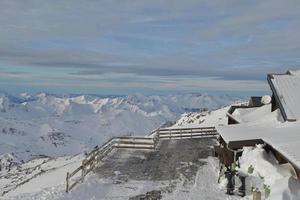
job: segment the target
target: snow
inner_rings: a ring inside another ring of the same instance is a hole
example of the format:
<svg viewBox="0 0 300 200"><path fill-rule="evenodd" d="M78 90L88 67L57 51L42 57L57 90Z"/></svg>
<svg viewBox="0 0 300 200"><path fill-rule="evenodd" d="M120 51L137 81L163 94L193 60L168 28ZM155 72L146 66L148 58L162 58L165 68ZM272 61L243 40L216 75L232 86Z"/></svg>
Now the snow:
<svg viewBox="0 0 300 200"><path fill-rule="evenodd" d="M264 200L266 195L265 190L266 185L270 190L270 196L265 199L275 200L284 199L297 200L300 196L300 182L294 178L289 165L279 165L273 155L265 152L262 145L259 145L255 147L244 147L242 156L239 159L240 167L236 169L246 177L246 189L249 199L251 199L251 188L257 188L262 192L262 196ZM249 171L249 167L253 169L253 171Z"/></svg>
<svg viewBox="0 0 300 200"><path fill-rule="evenodd" d="M112 180L99 179L91 173L82 185L69 194L65 194L65 181L66 173L70 172L79 167L83 158L83 154L75 155L86 151L90 151L94 146L102 144L113 136L132 135L146 135L155 129L178 119L183 112L215 109L239 100L239 98L225 96L221 97L195 94L189 95L147 96L140 95L112 97L101 97L84 95L78 96L60 96L41 93L34 95L24 93L16 97L5 94L0 95L0 162L1 166L0 175L0 194L8 192L4 197L8 199L97 199L105 194L108 199L124 199L124 196L134 196L159 187L164 187L169 184L164 182L138 181L131 180L120 187L116 187ZM221 116L224 111L220 112L216 111L210 112L206 111L207 120L203 125L210 123L213 117ZM221 117L219 123L225 123L225 120L221 122Z"/></svg>
<svg viewBox="0 0 300 200"><path fill-rule="evenodd" d="M2 154L4 155L0 155L0 171L8 171L14 166L18 164L19 162L13 155L9 154Z"/></svg>
<svg viewBox="0 0 300 200"><path fill-rule="evenodd" d="M300 153L299 149L300 143L300 137L299 133L300 127L300 123L296 122L286 122L276 125L278 126L270 126L267 124L257 124L253 125L249 124L242 124L231 126L216 127L219 133L220 133L225 142L231 144L229 143L235 141L250 140L261 139L265 142L270 145L290 160L295 165L300 168Z"/></svg>
<svg viewBox="0 0 300 200"><path fill-rule="evenodd" d="M10 191L4 196L8 198L21 194L26 194L39 192L45 189L54 187L58 186L64 189L66 173L74 170L81 165L81 160L85 157L82 155L73 156L61 157L53 159L54 158L45 158L35 159L28 162L22 165L16 166L12 168L9 172L0 172L0 195L5 191Z"/></svg>
<svg viewBox="0 0 300 200"><path fill-rule="evenodd" d="M284 170L282 166L278 165L276 160L272 155L268 155L264 150L262 145L257 145L257 147L244 147L242 156L239 159L240 167L239 172L240 170L243 174L247 174L248 176L263 177L263 183L267 185L273 185L277 180L282 178L286 176L291 176L291 174L285 170ZM252 166L254 170L250 175L249 171L249 167ZM253 185L253 187L257 187L259 186ZM262 190L262 187L258 189Z"/></svg>
<svg viewBox="0 0 300 200"><path fill-rule="evenodd" d="M289 159L296 166L300 167L300 155L299 151L300 141L300 137L299 133L300 127L300 123L296 122L284 122L281 116L279 109L272 112L269 104L256 108L237 109L234 113L234 117L238 118L241 124L229 125L224 117L229 108L222 109L208 113L192 113L184 115L176 124L177 127L204 126L206 121L211 125L215 125L218 131L226 142L238 141L245 140L262 139ZM263 149L261 145L256 147L244 147L242 156L239 161L240 165L239 172L248 176L246 183L249 186L247 196L242 199L252 199L251 192L251 186L259 188L263 194L262 199L279 200L285 199L296 200L300 199L300 181L294 178L296 175L292 166L288 163L280 166L272 154L267 154ZM264 184L271 188L271 192L269 198L264 198ZM253 173L249 175L248 170L251 165L254 169ZM224 184L220 184L221 188L226 189ZM219 123L220 119L224 123ZM203 173L201 176L205 176Z"/></svg>
<svg viewBox="0 0 300 200"><path fill-rule="evenodd" d="M229 106L212 111L206 111L198 113L187 113L183 114L179 120L171 127L174 128L181 128L206 127L210 127L223 126L227 124L228 120L226 114L229 108Z"/></svg>
<svg viewBox="0 0 300 200"><path fill-rule="evenodd" d="M296 120L300 119L300 108L299 103L300 95L299 91L300 85L300 71L290 71L286 74L272 74L270 80L271 83L274 88L276 94L279 99L281 105L282 105L284 113L285 113L287 120Z"/></svg>
<svg viewBox="0 0 300 200"><path fill-rule="evenodd" d="M267 154L261 146L254 147L243 147L243 156L239 158L240 166L239 172L247 175L248 182L247 184L259 189L264 195L265 187L270 187L271 193L267 199L299 199L300 195L300 185L299 180L295 180L296 175L293 168L292 164L300 169L300 154L299 150L300 142L300 137L299 133L300 127L300 122L284 122L281 116L279 109L272 112L269 104L261 107L255 108L238 109L232 114L242 123L233 125L221 126L216 127L218 131L226 143L230 145L231 142L240 141L261 139L267 144L271 146L288 159L292 163L283 165L279 165L273 155ZM249 169L250 165L254 169L253 173L249 174ZM250 189L248 187L248 193L250 193Z"/></svg>
<svg viewBox="0 0 300 200"><path fill-rule="evenodd" d="M238 100L239 98L224 96L216 96L189 94L183 95L151 96L137 95L129 96L101 97L88 95L72 96L65 96L51 95L44 93L40 93L35 95L22 94L18 97L13 97L7 94L0 95L0 154L13 154L20 161L26 161L44 155L54 157L76 154L91 150L94 146L103 144L112 137L126 135L147 135L153 130L168 123L176 121L182 113L190 111L208 109L215 109Z"/></svg>
<svg viewBox="0 0 300 200"><path fill-rule="evenodd" d="M300 127L300 122L284 122L281 116L279 108L271 113L271 104L270 104L255 108L250 108L236 109L232 115L240 122L240 124L221 126L216 127L219 133L227 144L240 141L261 139L262 140L277 150L290 160L294 164L300 168L300 153L298 150L300 143L300 137L299 133Z"/></svg>
<svg viewBox="0 0 300 200"><path fill-rule="evenodd" d="M68 199L77 200L85 199L89 200L100 199L108 200L109 199L124 199L150 191L165 188L167 192L170 182L162 181L145 181L129 180L117 185L115 180L122 176L121 172L115 171L115 177L103 179L99 179L96 174L91 173L86 177L84 182L79 187L75 187L69 194L65 193L65 174L77 168L81 163L83 155L81 154L76 156L68 156L56 158L38 158L12 168L10 172L0 172L0 193L6 186L6 189L14 188L18 183L28 179L30 180L6 195L2 198L9 200L44 199L62 200ZM239 171L248 177L247 181L248 187L258 187L263 190L262 188L264 184L271 188L271 192L268 199L272 200L287 199L294 200L299 199L300 193L300 185L299 181L293 178L294 174L290 166L279 165L271 154L267 154L261 146L244 148L243 154L240 158L240 166ZM275 122L276 115L268 116L273 120L266 120L274 126L264 126L260 124L248 122L243 124L232 126L226 126L227 120L226 113L229 107L225 107L211 112L191 113L182 115L183 117L179 119L174 127L207 126L215 125L218 129L227 130L229 134L233 129L240 131L234 131L234 135L228 134L227 139L242 139L260 136L269 137L270 141L278 144L280 148L284 149L285 145L295 148L300 145L297 132L300 128L300 124L295 128L296 123L283 123L279 121ZM196 200L200 199L229 200L239 199L248 200L252 199L249 190L246 197L231 196L225 195L225 188L224 184L217 185L218 165L218 161L214 158L210 157L204 160L207 164L199 168L193 185L187 188L186 184L182 181L176 181L171 183L173 188L171 193L163 192L163 200L178 200L185 199ZM42 128L47 131L50 127L44 124ZM248 173L249 166L253 167L253 173ZM283 129L288 130L284 135L280 135ZM17 173L18 180L15 182L14 177ZM294 138L294 143L291 143L290 138ZM9 177L3 179L4 175ZM84 101L84 99L76 99Z"/></svg>
<svg viewBox="0 0 300 200"><path fill-rule="evenodd" d="M259 107L249 108L237 108L232 114L232 115L235 119L241 123L256 124L268 123L266 124L275 123L275 125L279 121L283 122L283 119L281 119L281 115L279 110L277 110L273 112L271 112L271 104L270 104Z"/></svg>
<svg viewBox="0 0 300 200"><path fill-rule="evenodd" d="M150 191L162 189L166 191L162 195L162 200L179 200L183 199L192 200L206 199L223 200L229 200L240 199L242 198L227 196L225 193L224 188L219 187L216 181L217 179L217 171L218 161L214 158L211 157L202 161L207 161L207 164L200 168L196 176L195 182L190 186L186 185L183 180L173 181L171 184L169 181L131 180L116 184L115 178L122 175L120 172L115 172L115 177L104 179L99 179L96 174L91 174L86 177L84 182L79 187L75 187L70 193L65 193L62 181L64 171L64 167L57 167L57 169L42 176L36 178L3 198L7 200L39 200L43 199L64 200L83 200L81 199L90 200L100 199L103 200L112 200L110 199L123 200ZM49 164L56 166L65 165L69 168L72 164L66 165L66 161L61 160ZM68 163L75 162L72 158ZM40 190L36 189L38 188L43 188ZM173 188L170 188L170 183ZM169 190L173 192L166 192Z"/></svg>
<svg viewBox="0 0 300 200"><path fill-rule="evenodd" d="M212 111L204 111L201 105L201 99L208 104L213 98L207 96L167 97L155 96L149 97L136 95L138 96L103 98L91 96L59 97L41 93L35 96L22 93L20 99L13 99L8 96L0 97L0 158L0 194L5 191L10 191L2 198L7 200L30 199L51 199L55 200L72 199L76 200L87 199L125 199L151 191L164 189L163 198L173 200L185 199L196 200L200 199L229 200L239 199L248 200L252 199L251 192L251 187L259 188L264 193L264 189L267 185L271 190L270 196L266 199L276 200L281 199L299 200L300 192L300 182L294 179L295 173L290 164L279 165L273 156L265 152L261 145L254 147L245 147L239 160L240 166L237 170L247 176L248 195L243 198L225 195L225 189L224 184L217 185L218 161L214 158L210 157L204 160L207 164L199 168L193 185L187 186L185 181L180 179L174 182L142 180L129 180L116 184L117 177L122 177L122 172L115 171L115 177L101 178L91 172L80 186L76 187L69 193L65 193L65 174L79 167L85 155L66 156L89 150L94 146L103 143L113 135L144 135L168 121L174 121L182 114L180 119L171 127L176 128L215 126L226 142L260 138L286 156L293 164L300 166L299 139L300 122L284 122L280 117L280 110L272 112L269 104L258 108L238 109L233 113L234 117L238 118L241 124L228 126L226 114L230 107L225 107ZM221 106L218 99L210 105L214 107ZM202 112L188 112L198 107ZM250 165L254 172L248 172ZM172 192L167 192L172 184ZM21 165L23 159L28 161ZM192 101L187 102L191 97ZM231 99L227 101L237 101Z"/></svg>
<svg viewBox="0 0 300 200"><path fill-rule="evenodd" d="M179 184L179 185L174 192L165 196L164 200L179 200L183 199L190 200L210 200L208 199L215 200L234 200L243 199L237 196L229 196L225 194L225 188L218 185L217 181L218 177L217 178L218 170L218 162L215 158L209 157L210 158L203 160L207 162L207 163L202 169L197 172L196 179L191 191L187 192L184 188L182 184Z"/></svg>

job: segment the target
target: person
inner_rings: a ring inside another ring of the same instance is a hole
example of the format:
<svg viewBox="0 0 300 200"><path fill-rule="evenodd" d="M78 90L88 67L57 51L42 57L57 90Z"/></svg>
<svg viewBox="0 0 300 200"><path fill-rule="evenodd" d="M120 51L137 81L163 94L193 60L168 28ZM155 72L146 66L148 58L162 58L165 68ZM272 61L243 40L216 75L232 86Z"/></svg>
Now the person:
<svg viewBox="0 0 300 200"><path fill-rule="evenodd" d="M234 180L235 172L233 171L229 168L227 168L227 170L225 172L225 176L227 180L227 190L226 194L231 195L235 194L234 193L235 182Z"/></svg>

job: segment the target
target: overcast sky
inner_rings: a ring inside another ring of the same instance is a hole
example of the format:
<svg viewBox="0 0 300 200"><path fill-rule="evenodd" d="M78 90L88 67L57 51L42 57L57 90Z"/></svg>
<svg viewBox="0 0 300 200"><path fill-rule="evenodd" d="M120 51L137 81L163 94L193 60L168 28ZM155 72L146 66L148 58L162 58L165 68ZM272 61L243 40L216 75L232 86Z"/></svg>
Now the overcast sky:
<svg viewBox="0 0 300 200"><path fill-rule="evenodd" d="M193 92L257 93L269 92L266 82L266 74L272 72L284 72L288 69L300 69L300 0L251 0L247 1L235 0L167 0L163 1L147 0L47 0L0 0L0 90L11 92L32 92L43 91L53 93L84 93L107 94Z"/></svg>

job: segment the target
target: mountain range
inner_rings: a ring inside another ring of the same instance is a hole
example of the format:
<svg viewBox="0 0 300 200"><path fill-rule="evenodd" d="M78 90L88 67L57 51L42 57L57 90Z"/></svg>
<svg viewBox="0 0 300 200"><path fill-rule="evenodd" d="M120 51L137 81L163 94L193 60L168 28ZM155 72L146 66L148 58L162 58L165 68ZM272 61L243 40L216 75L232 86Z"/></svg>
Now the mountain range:
<svg viewBox="0 0 300 200"><path fill-rule="evenodd" d="M72 155L91 150L92 148L105 142L110 138L114 136L129 135L146 135L158 127L172 125L184 113L218 109L219 108L241 100L239 97L223 96L215 96L204 94L159 95L141 95L113 96L105 97L93 95L56 95L44 93L40 93L32 95L24 93L16 96L10 95L3 92L0 96L0 155L10 154L17 162L26 161L38 157L54 157L66 155Z"/></svg>

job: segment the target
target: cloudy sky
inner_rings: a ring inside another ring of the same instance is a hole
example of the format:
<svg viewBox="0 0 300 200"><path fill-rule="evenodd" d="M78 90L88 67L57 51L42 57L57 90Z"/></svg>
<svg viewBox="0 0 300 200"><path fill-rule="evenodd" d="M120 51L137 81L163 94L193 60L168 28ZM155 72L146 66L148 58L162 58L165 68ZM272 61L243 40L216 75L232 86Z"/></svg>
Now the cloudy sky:
<svg viewBox="0 0 300 200"><path fill-rule="evenodd" d="M269 89L265 81L267 72L284 72L288 69L300 69L300 0L251 0L247 1L235 0L167 0L163 1L147 0L43 0L0 0L0 90L11 92L31 92L44 91L52 93L85 93L108 94L148 93L201 92L247 93L267 92Z"/></svg>

